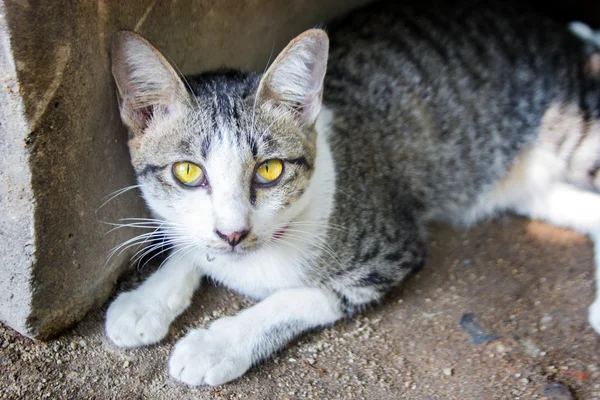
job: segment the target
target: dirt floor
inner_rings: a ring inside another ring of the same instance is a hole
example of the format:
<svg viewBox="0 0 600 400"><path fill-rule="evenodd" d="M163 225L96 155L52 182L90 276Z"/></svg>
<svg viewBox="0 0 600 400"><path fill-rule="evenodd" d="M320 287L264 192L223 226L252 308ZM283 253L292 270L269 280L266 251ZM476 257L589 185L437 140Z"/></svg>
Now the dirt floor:
<svg viewBox="0 0 600 400"><path fill-rule="evenodd" d="M305 336L272 359L254 368L238 381L216 388L190 388L170 380L166 371L167 358L175 341L191 328L205 326L222 315L230 315L252 303L224 289L205 284L196 298L193 307L176 322L166 340L159 345L144 349L124 351L113 346L103 333L103 310L93 313L82 323L59 339L45 343L34 343L0 325L0 398L99 399L299 399L308 398L401 399L600 399L600 338L586 322L587 308L593 298L593 256L590 241L575 233L528 220L507 217L465 232L438 226L431 227L430 258L424 269L410 279L382 305L358 317ZM130 287L143 278L143 274L132 274L121 286ZM492 340L481 344L472 343L469 332L475 341Z"/></svg>

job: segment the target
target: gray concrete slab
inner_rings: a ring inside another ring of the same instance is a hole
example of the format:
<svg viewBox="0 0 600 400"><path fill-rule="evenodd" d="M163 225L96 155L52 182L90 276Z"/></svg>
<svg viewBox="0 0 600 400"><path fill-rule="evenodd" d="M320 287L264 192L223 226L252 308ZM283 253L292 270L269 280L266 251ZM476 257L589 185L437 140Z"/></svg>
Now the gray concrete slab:
<svg viewBox="0 0 600 400"><path fill-rule="evenodd" d="M151 39L186 75L224 66L262 70L271 53L276 54L295 34L366 0L352 0L285 2L274 0L225 0L219 1L197 0L186 2L133 1L111 2L105 0L77 2L62 0L47 2L28 0L0 1L0 77L3 85L0 96L0 207L0 320L29 337L44 339L56 334L83 317L87 311L102 304L110 293L117 278L128 265L128 257L115 258L105 263L107 251L133 234L124 230L105 236L109 228L99 221L116 221L120 218L145 216L145 209L137 193L131 192L108 203L100 212L96 212L105 196L118 189L134 184L126 144L127 135L120 121L110 70L109 48L113 33L120 29L136 30Z"/></svg>

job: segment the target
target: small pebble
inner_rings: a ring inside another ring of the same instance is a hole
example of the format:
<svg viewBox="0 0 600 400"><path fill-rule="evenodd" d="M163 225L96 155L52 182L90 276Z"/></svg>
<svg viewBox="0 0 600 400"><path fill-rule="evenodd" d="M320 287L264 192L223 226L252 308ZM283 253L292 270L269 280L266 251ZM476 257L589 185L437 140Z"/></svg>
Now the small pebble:
<svg viewBox="0 0 600 400"><path fill-rule="evenodd" d="M559 383L551 383L541 388L541 393L545 396L550 399L567 400L573 400L574 398L569 389L561 384Z"/></svg>
<svg viewBox="0 0 600 400"><path fill-rule="evenodd" d="M130 361L126 360L125 362L124 360L123 366L124 368L128 368L130 365Z"/></svg>
<svg viewBox="0 0 600 400"><path fill-rule="evenodd" d="M527 338L521 341L521 343L523 347L525 352L532 357L538 357L540 354L540 350L536 343L534 343L531 339Z"/></svg>
<svg viewBox="0 0 600 400"><path fill-rule="evenodd" d="M404 357L398 357L396 361L396 366L398 369L402 369L404 367L405 361Z"/></svg>
<svg viewBox="0 0 600 400"><path fill-rule="evenodd" d="M463 314L459 323L459 326L466 331L470 339L474 344L478 345L497 340L500 337L494 333L490 333L485 330L481 327L477 321L477 317L471 313Z"/></svg>
<svg viewBox="0 0 600 400"><path fill-rule="evenodd" d="M453 368L447 368L443 369L443 371L444 375L448 376L452 376L453 374Z"/></svg>
<svg viewBox="0 0 600 400"><path fill-rule="evenodd" d="M78 342L79 346L83 348L85 348L87 346L87 342L84 340L82 340Z"/></svg>

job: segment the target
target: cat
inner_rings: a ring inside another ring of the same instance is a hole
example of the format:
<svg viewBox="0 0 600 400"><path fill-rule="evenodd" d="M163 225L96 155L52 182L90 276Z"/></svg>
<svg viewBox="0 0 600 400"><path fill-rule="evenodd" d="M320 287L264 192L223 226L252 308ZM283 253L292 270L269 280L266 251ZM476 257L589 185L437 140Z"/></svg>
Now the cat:
<svg viewBox="0 0 600 400"><path fill-rule="evenodd" d="M203 276L261 301L234 316L220 318L205 329L194 329L176 343L169 361L170 376L189 385L217 385L232 381L306 331L331 324L383 300L385 295L425 262L424 222L438 220L467 226L506 210L580 231L597 242L600 232L600 75L587 63L597 50L554 21L506 4L498 6L480 1L434 3L422 8L380 2L351 14L330 30L310 29L291 41L264 73L223 70L182 79L168 61L144 38L132 32L118 32L113 41L112 60L122 120L128 129L131 159L144 199L156 218L135 223L154 230L129 243L155 242L173 250L163 265L136 290L119 294L106 311L106 334L119 347L130 348L158 343L167 335L170 323L187 308ZM600 333L600 301L598 297L589 309L589 323Z"/></svg>

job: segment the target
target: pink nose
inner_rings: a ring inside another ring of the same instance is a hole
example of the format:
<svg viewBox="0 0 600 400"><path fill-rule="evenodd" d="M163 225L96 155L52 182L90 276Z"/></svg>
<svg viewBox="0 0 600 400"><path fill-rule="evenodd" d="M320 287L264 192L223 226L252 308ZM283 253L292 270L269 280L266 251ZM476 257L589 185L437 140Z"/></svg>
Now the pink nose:
<svg viewBox="0 0 600 400"><path fill-rule="evenodd" d="M250 230L247 230L239 231L227 234L220 232L222 231L216 230L216 234L222 239L226 241L230 246L234 247L238 245L248 234Z"/></svg>

